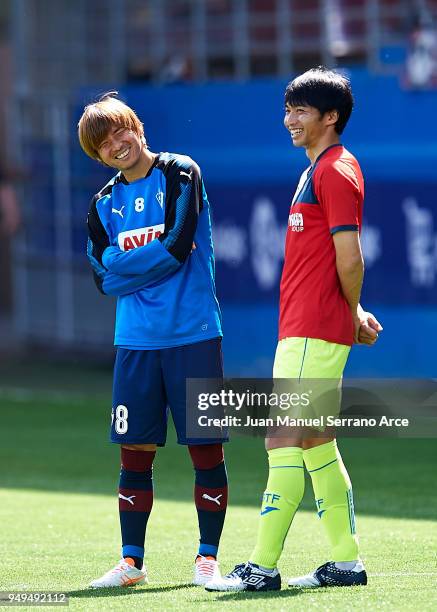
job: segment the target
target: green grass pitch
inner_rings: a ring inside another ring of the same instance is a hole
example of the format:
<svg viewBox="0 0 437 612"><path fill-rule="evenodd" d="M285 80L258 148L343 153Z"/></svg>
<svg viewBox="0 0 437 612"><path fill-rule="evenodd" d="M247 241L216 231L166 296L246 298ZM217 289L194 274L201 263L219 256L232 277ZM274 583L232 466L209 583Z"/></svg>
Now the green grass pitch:
<svg viewBox="0 0 437 612"><path fill-rule="evenodd" d="M368 587L298 591L285 588L279 592L262 594L233 593L211 594L190 585L197 542L196 514L192 500L193 476L187 450L176 445L172 433L166 448L158 452L155 469L155 503L148 527L146 559L150 582L147 586L130 589L93 591L87 588L88 582L108 570L119 558L120 545L117 509L118 451L107 442L110 400L89 382L93 377L77 371L57 375L58 392L39 389L31 380L27 390L11 388L18 383L9 375L6 388L0 367L0 590L44 590L68 592L71 610L121 610L224 609L295 610L437 610L437 533L435 520L437 504L435 473L436 446L434 440L343 440L339 443L353 482L359 535L369 578ZM220 560L223 571L248 558L254 543L260 498L267 472L262 440L238 439L226 446L230 488L230 503L221 546ZM282 578L309 571L329 558L329 550L315 511L310 484L308 480L304 500L292 526L280 564ZM79 393L76 387L81 380L86 382Z"/></svg>

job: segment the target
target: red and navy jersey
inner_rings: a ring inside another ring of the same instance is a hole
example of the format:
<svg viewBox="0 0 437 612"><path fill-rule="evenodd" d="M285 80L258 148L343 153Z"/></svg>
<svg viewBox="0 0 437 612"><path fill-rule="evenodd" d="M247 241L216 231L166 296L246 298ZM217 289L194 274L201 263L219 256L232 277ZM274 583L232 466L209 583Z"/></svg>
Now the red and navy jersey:
<svg viewBox="0 0 437 612"><path fill-rule="evenodd" d="M280 289L279 339L290 337L309 337L352 346L354 329L350 308L343 294L336 267L336 255L332 235L339 231L361 231L364 193L364 181L358 162L341 144L329 146L302 175L290 209L285 250L285 257Z"/></svg>

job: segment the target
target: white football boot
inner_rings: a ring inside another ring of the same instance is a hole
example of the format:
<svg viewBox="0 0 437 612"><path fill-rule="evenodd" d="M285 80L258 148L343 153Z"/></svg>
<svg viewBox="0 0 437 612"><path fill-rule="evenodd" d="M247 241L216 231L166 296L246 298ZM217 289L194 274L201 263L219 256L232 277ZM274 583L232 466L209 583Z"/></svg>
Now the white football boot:
<svg viewBox="0 0 437 612"><path fill-rule="evenodd" d="M93 588L124 587L137 585L147 583L147 575L145 567L143 566L142 570L138 570L135 566L130 563L134 562L130 559L121 559L116 566L101 577L91 582L89 586Z"/></svg>
<svg viewBox="0 0 437 612"><path fill-rule="evenodd" d="M195 562L195 566L193 584L197 586L203 586L212 581L217 581L221 579L221 575L218 562L214 557L198 555Z"/></svg>

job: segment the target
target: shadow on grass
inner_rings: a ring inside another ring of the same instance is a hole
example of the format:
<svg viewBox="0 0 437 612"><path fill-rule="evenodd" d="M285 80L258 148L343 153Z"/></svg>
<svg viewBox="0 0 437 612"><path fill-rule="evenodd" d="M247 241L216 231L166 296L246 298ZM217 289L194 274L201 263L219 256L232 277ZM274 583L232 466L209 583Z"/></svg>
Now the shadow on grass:
<svg viewBox="0 0 437 612"><path fill-rule="evenodd" d="M299 596L304 597L309 595L313 596L316 595L323 596L329 592L342 591L345 587L334 587L318 589L310 588L289 588L283 583L283 588L278 591L250 592L246 591L240 592L226 593L210 592L209 595L214 595L213 600L215 602L242 601L248 601L252 600L254 603L259 600L276 599L282 599ZM358 591L364 588L363 586L354 586L348 588ZM204 601L211 601L211 599L206 598Z"/></svg>
<svg viewBox="0 0 437 612"><path fill-rule="evenodd" d="M255 604L261 600L280 599L285 599L301 595L301 591L294 589L283 589L278 591L248 592L247 591L228 593L214 593L215 596L213 601L217 602L242 601L251 601ZM214 595L211 591L209 595ZM208 602L208 599L203 600Z"/></svg>
<svg viewBox="0 0 437 612"><path fill-rule="evenodd" d="M151 587L147 586L131 588L127 587L126 588L114 587L94 589L90 588L66 592L66 595L72 598L83 599L91 598L93 599L111 597L124 597L132 595L140 595L150 593L161 593L180 590L188 588L198 588L190 583L180 583L182 584L175 585Z"/></svg>
<svg viewBox="0 0 437 612"><path fill-rule="evenodd" d="M97 589L88 588L80 590L65 592L69 597L79 599L94 599L112 597L124 597L132 595L145 595L148 593L162 593L176 591L186 589L199 589L191 583L182 583L177 585L160 586L152 587L145 585L141 587L129 588L123 588L117 587ZM257 602L261 600L280 599L284 599L301 595L305 592L298 589L285 589L275 591L253 592L213 592L205 593L205 597L202 601L208 602L249 601Z"/></svg>

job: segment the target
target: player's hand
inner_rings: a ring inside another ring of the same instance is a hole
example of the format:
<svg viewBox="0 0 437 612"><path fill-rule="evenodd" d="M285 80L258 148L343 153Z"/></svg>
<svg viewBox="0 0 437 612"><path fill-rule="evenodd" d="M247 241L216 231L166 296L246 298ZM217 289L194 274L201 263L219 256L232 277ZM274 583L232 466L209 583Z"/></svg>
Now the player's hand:
<svg viewBox="0 0 437 612"><path fill-rule="evenodd" d="M359 306L356 319L356 324L359 323L355 328L356 332L355 337L355 342L362 344L371 346L376 342L379 336L379 332L383 330L382 326L373 314L365 311Z"/></svg>

